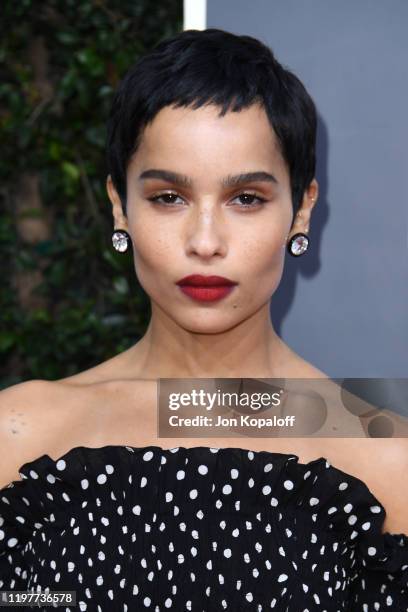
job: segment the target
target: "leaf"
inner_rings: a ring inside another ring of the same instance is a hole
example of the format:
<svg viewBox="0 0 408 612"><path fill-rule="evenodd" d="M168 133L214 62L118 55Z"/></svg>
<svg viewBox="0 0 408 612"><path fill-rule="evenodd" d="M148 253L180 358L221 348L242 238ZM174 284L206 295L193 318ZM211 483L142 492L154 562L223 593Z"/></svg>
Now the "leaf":
<svg viewBox="0 0 408 612"><path fill-rule="evenodd" d="M8 350L16 343L17 339L17 337L11 332L3 332L1 333L0 334L0 352L4 352Z"/></svg>
<svg viewBox="0 0 408 612"><path fill-rule="evenodd" d="M79 180L80 176L80 170L76 165L71 162L66 161L62 163L62 168L67 177L75 181Z"/></svg>

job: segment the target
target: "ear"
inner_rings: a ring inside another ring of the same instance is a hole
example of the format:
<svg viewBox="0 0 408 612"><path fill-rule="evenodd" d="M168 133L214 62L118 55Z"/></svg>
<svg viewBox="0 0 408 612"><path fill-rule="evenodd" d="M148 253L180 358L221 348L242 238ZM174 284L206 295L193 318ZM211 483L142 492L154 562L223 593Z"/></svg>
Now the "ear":
<svg viewBox="0 0 408 612"><path fill-rule="evenodd" d="M113 183L111 175L107 175L106 187L109 199L112 205L112 212L114 220L114 229L123 229L128 230L127 218L123 212L121 200L119 195Z"/></svg>
<svg viewBox="0 0 408 612"><path fill-rule="evenodd" d="M317 180L314 178L307 189L305 190L302 202L294 218L291 231L289 235L290 236L298 232L306 233L307 234L309 230L311 215L313 208L318 198L319 188Z"/></svg>

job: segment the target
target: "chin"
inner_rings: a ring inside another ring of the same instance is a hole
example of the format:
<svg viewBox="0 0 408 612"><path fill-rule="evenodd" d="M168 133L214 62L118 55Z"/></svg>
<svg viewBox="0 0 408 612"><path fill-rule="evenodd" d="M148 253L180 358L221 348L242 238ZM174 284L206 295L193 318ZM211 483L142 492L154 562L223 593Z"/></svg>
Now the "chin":
<svg viewBox="0 0 408 612"><path fill-rule="evenodd" d="M239 324L239 320L228 316L222 317L218 312L215 317L210 313L200 313L202 314L197 314L191 317L186 317L181 320L179 316L175 320L180 327L192 333L200 334L216 334L225 332Z"/></svg>

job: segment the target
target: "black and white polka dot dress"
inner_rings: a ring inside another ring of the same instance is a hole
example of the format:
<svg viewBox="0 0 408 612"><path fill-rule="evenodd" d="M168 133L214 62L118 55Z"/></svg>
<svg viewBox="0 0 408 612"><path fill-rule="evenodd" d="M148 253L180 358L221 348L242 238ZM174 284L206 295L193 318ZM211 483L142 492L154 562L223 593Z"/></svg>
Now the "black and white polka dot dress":
<svg viewBox="0 0 408 612"><path fill-rule="evenodd" d="M386 511L362 481L335 468L323 457L302 465L296 455L263 451L255 452L240 448L178 447L167 450L155 445L141 448L111 445L99 448L75 447L56 461L45 455L20 467L21 478L0 490L0 590L55 591L76 590L77 605L58 609L96 612L179 611L210 612L229 611L336 612L408 611L408 535L381 533ZM34 609L50 610L51 606Z"/></svg>

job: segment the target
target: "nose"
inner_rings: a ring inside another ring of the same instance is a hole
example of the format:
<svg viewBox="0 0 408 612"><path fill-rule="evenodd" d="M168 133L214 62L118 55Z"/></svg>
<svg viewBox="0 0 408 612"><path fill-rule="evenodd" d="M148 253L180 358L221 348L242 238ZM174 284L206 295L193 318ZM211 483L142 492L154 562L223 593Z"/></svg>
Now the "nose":
<svg viewBox="0 0 408 612"><path fill-rule="evenodd" d="M211 259L214 255L225 256L227 249L225 229L220 216L214 208L207 207L194 211L191 216L187 221L186 240L186 251L188 255L196 255L203 259Z"/></svg>

